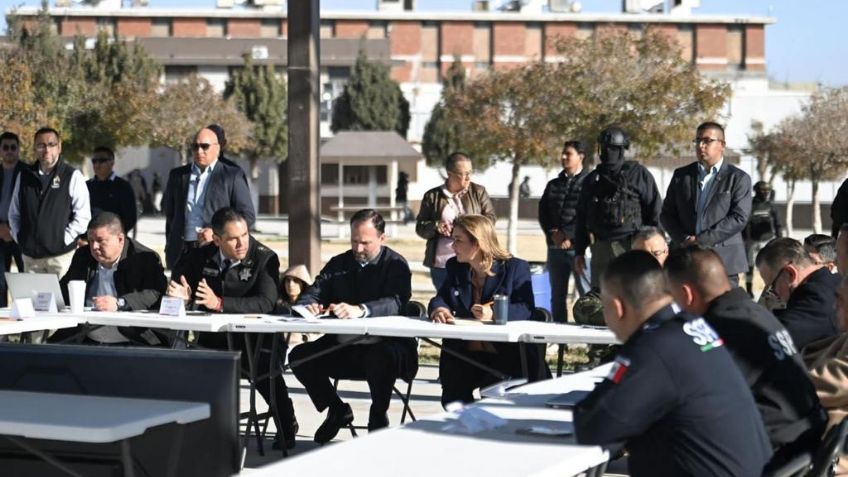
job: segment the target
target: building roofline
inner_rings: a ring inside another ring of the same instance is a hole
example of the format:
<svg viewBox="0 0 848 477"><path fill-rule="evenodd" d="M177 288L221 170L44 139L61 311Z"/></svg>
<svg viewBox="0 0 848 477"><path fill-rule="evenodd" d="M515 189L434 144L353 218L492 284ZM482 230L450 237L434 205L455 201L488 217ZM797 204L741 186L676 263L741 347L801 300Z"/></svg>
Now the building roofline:
<svg viewBox="0 0 848 477"><path fill-rule="evenodd" d="M402 12L370 11L321 11L321 18L329 20L427 21L525 22L627 23L708 24L774 24L777 20L773 17L749 15L690 15L682 16L663 14L585 13L551 13L533 14L513 12L423 11ZM264 11L229 9L191 9L133 8L115 9L77 8L51 8L48 13L55 17L115 17L136 18L140 17L211 18L251 18L266 19L287 18L286 11ZM34 16L40 11L40 7L21 7L7 10L6 15L14 13L23 16Z"/></svg>

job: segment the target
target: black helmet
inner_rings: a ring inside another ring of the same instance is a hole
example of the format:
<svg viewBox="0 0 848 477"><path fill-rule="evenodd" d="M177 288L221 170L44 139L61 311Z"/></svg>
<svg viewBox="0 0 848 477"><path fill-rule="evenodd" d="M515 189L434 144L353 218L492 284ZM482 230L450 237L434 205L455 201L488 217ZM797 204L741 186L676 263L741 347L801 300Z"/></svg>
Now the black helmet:
<svg viewBox="0 0 848 477"><path fill-rule="evenodd" d="M764 181L759 181L753 186L755 193L763 195L767 194L771 191L771 187L769 183Z"/></svg>
<svg viewBox="0 0 848 477"><path fill-rule="evenodd" d="M622 129L616 126L610 126L605 129L599 134L598 143L602 146L622 147L624 149L628 149L630 144L630 139L626 132Z"/></svg>

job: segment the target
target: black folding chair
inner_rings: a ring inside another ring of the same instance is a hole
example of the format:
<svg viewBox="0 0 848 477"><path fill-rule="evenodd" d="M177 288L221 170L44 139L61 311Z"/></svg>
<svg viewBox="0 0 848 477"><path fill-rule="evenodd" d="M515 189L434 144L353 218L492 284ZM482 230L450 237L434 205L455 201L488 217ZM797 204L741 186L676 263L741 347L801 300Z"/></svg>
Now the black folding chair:
<svg viewBox="0 0 848 477"><path fill-rule="evenodd" d="M812 460L812 467L809 472L805 474L808 477L828 477L834 475L834 467L839 457L840 452L845 452L846 440L848 436L848 416L837 425L831 428L825 435L821 444L814 453Z"/></svg>
<svg viewBox="0 0 848 477"><path fill-rule="evenodd" d="M809 469L812 461L812 455L808 452L803 452L776 469L770 470L763 473L763 477L799 477L804 476Z"/></svg>

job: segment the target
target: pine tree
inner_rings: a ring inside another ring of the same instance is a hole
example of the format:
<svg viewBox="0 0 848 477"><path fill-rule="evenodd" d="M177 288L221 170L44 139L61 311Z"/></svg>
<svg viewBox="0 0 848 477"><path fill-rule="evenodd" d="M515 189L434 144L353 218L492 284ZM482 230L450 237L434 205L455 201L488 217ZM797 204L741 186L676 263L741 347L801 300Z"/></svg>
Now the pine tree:
<svg viewBox="0 0 848 477"><path fill-rule="evenodd" d="M349 80L340 96L334 101L331 128L333 132L345 130L364 131L383 131L394 130L406 138L410 120L409 106L398 84L390 78L388 67L381 63L367 61L364 51L360 50Z"/></svg>
<svg viewBox="0 0 848 477"><path fill-rule="evenodd" d="M460 150L464 151L457 125L449 118L449 111L445 106L447 96L461 91L465 86L465 71L459 58L455 58L448 70L442 84L441 99L433 108L430 118L425 127L422 142L422 151L429 165L439 167L450 153Z"/></svg>

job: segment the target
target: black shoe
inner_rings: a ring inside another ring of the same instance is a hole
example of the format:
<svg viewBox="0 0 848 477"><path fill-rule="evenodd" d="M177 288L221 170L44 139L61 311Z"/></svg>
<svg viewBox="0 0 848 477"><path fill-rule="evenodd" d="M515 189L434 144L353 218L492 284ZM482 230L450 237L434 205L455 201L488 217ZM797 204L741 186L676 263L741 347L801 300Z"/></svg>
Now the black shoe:
<svg viewBox="0 0 848 477"><path fill-rule="evenodd" d="M272 445L272 450L281 450L281 440L285 442L285 448L289 450L294 448L296 444L296 436L299 430L299 423L293 418L292 422L288 429L278 433L276 438Z"/></svg>
<svg viewBox="0 0 848 477"><path fill-rule="evenodd" d="M378 414L372 414L369 416L368 429L369 433L377 430L385 428L389 426L389 419L387 413L382 413Z"/></svg>
<svg viewBox="0 0 848 477"><path fill-rule="evenodd" d="M344 403L339 408L329 408L327 415L324 421L315 432L314 439L315 443L323 444L332 440L337 434L340 429L352 423L354 418L352 410L349 404Z"/></svg>

